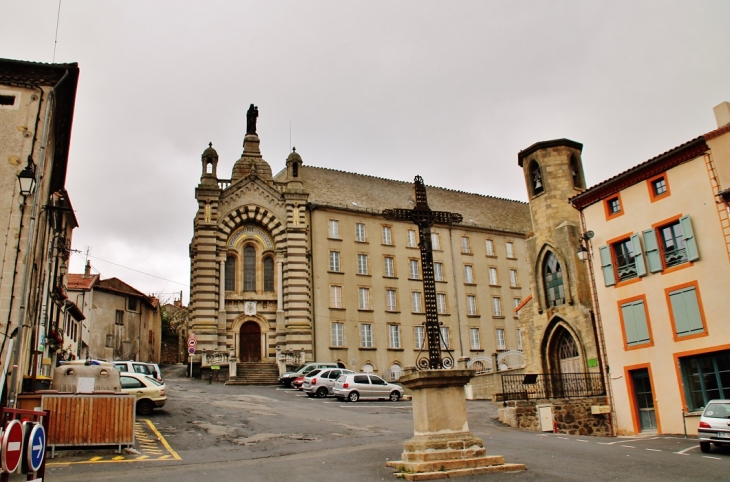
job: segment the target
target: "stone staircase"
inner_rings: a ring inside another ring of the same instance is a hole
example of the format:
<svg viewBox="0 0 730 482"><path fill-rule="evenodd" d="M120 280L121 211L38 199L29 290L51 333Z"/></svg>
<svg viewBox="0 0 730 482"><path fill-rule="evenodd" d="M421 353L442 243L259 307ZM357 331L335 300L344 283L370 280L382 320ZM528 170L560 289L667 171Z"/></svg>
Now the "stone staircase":
<svg viewBox="0 0 730 482"><path fill-rule="evenodd" d="M279 374L277 363L265 361L267 362L241 362L237 363L237 372L236 381L228 380L225 385L277 385Z"/></svg>

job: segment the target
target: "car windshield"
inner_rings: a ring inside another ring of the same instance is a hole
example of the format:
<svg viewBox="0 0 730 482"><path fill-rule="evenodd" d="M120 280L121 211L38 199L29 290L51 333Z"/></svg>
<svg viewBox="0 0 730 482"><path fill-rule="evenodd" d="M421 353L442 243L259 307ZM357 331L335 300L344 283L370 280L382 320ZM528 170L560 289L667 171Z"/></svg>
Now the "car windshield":
<svg viewBox="0 0 730 482"><path fill-rule="evenodd" d="M158 386L162 386L165 384L161 382L150 376L146 376L147 381L148 381Z"/></svg>
<svg viewBox="0 0 730 482"><path fill-rule="evenodd" d="M305 376L308 378L313 377L321 372L321 369L317 369L310 372Z"/></svg>
<svg viewBox="0 0 730 482"><path fill-rule="evenodd" d="M730 418L730 403L710 403L706 408L703 415L704 417L725 419Z"/></svg>

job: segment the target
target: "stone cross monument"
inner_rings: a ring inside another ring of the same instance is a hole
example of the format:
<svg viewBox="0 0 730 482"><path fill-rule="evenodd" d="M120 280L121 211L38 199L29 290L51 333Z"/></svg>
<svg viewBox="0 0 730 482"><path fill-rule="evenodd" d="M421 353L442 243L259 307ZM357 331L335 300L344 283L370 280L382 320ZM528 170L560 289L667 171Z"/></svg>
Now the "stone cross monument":
<svg viewBox="0 0 730 482"><path fill-rule="evenodd" d="M426 313L426 335L429 359L420 358L417 362L417 366L422 369L432 369L451 368L453 364L453 357L442 358L440 347L440 325L438 319L433 263L431 228L434 223L449 224L460 223L463 219L461 214L439 211L432 211L428 205L425 186L421 176L415 176L414 187L416 202L415 208L411 210L405 209L385 209L382 214L386 220L411 221L419 227L419 246L420 250Z"/></svg>

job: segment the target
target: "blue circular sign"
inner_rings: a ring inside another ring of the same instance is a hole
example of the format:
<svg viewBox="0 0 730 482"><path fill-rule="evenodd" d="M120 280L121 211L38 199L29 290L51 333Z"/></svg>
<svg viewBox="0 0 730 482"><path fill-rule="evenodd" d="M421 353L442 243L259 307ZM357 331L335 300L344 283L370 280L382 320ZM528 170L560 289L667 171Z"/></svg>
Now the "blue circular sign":
<svg viewBox="0 0 730 482"><path fill-rule="evenodd" d="M29 446L27 449L27 460L29 468L34 472L38 471L40 469L43 462L46 449L46 440L44 427L40 424L36 424L31 431L29 439Z"/></svg>

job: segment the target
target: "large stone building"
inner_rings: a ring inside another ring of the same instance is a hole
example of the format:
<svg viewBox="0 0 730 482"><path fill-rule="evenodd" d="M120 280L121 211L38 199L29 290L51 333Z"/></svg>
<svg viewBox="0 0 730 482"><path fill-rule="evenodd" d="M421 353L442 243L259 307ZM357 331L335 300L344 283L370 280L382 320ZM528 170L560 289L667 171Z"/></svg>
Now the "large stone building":
<svg viewBox="0 0 730 482"><path fill-rule="evenodd" d="M349 368L396 375L404 366L413 365L424 346L424 303L416 225L383 220L382 209L414 207L413 184L306 165L294 149L282 170L275 176L261 153L255 127L257 111L251 106L243 153L232 169L231 179L218 178L218 154L211 146L202 153L202 176L195 193L198 204L190 250L191 262L190 329L196 338L201 366L218 365L229 357L238 362L280 361L279 370L300 361L337 361ZM522 348L521 333L514 310L527 293L528 281L524 238L530 227L530 213L526 203L431 187L426 192L432 209L462 213L464 221L457 225L435 225L433 234L437 298L443 342L456 359Z"/></svg>
<svg viewBox="0 0 730 482"><path fill-rule="evenodd" d="M696 433L701 409L713 398L730 398L730 326L727 322L727 298L730 278L730 102L715 107L718 129L697 137L594 186L570 200L585 220L586 229L595 232L592 242L596 275L594 279L611 373L610 378L619 434L656 433Z"/></svg>
<svg viewBox="0 0 730 482"><path fill-rule="evenodd" d="M48 64L0 59L0 159L0 222L5 227L0 234L0 244L4 246L0 271L0 360L5 363L8 350L12 347L10 366L3 365L3 374L12 373L7 387L9 405L14 405L24 375L37 375L55 362L59 351L65 349L64 323L70 315L77 324L79 313L65 295L66 274L72 231L78 225L65 186L74 109L79 72L77 64Z"/></svg>

